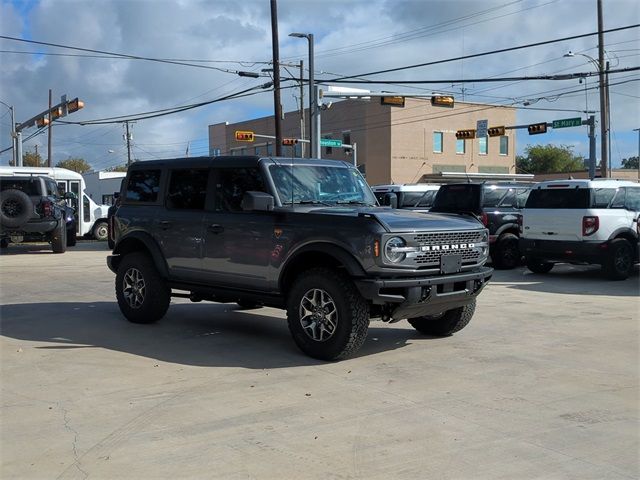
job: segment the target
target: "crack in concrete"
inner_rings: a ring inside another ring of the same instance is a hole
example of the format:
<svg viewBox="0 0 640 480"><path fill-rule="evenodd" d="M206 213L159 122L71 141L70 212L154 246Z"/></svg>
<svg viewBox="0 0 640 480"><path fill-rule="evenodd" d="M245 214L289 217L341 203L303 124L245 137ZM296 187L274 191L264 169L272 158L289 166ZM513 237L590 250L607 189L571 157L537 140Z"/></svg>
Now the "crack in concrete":
<svg viewBox="0 0 640 480"><path fill-rule="evenodd" d="M64 428L74 436L72 445L72 449L74 458L74 464L81 474L82 473L85 479L89 476L88 472L82 469L79 458L77 448L78 432L70 425L68 416L68 412L66 408L60 403L62 402L57 402L56 404L58 408L62 411L64 424Z"/></svg>

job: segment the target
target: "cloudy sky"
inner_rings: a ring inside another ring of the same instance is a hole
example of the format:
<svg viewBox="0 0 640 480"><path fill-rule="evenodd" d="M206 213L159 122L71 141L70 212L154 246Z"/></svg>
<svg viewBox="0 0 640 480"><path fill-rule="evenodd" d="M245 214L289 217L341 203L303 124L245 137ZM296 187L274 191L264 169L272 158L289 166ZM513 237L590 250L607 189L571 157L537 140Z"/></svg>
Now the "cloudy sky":
<svg viewBox="0 0 640 480"><path fill-rule="evenodd" d="M65 120L85 121L152 111L212 100L264 84L270 79L239 77L237 71L259 72L269 66L271 47L270 0L227 1L223 0L0 0L1 36L75 47L71 49L0 38L0 101L15 108L17 123L47 109L49 88L56 104L62 94L83 99L86 107ZM328 79L419 64L597 31L597 0L500 0L494 1L436 0L278 0L278 9L281 61L293 63L307 59L307 40L288 37L290 31L315 34L315 78ZM556 81L516 81L493 83L462 81L492 77L548 75L596 70L585 56L563 57L569 51L598 58L596 35L515 51L365 77L372 80L454 80L437 85L350 85L375 91L452 92L458 100L520 106L517 123L524 124L580 116L583 109L599 110L597 77ZM219 102L180 113L139 121L132 125L134 159L142 160L183 155L189 145L191 155L207 154L207 125L227 121L232 122L273 114L273 93L256 88L256 95ZM97 170L127 162L122 124L58 125L53 132L53 162L73 156L85 158ZM623 158L637 155L640 120L640 70L610 75L611 119L611 150L614 167ZM640 66L640 37L638 28L605 34L605 47L612 70ZM532 136L519 132L518 154L531 142L573 145L576 153L589 156L586 126ZM636 0L603 0L605 30L640 23L640 3ZM0 105L0 150L10 146L10 118L6 105ZM190 65L121 58L83 51L79 48L173 61ZM24 144L24 150L46 152L47 135L37 135ZM282 90L285 111L295 109L297 89ZM11 151L0 154L0 164L7 165L11 157ZM36 132L34 128L23 131L25 138Z"/></svg>

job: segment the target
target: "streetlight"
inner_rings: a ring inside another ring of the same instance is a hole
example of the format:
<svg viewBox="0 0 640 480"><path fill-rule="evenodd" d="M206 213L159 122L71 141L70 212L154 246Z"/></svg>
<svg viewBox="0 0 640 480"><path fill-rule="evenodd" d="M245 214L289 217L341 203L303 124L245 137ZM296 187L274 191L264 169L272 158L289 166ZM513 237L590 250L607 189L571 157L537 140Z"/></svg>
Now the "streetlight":
<svg viewBox="0 0 640 480"><path fill-rule="evenodd" d="M15 167L17 165L16 160L16 142L15 127L14 110L13 106L11 106L0 100L0 103L5 106L10 110L11 116L11 127L12 149L12 163Z"/></svg>
<svg viewBox="0 0 640 480"><path fill-rule="evenodd" d="M310 157L316 156L316 158L320 158L319 135L316 134L314 126L316 125L316 97L314 89L315 85L314 74L314 35L310 33L299 33L295 32L289 34L290 37L301 38L306 38L308 42L309 70L309 108L311 128L309 133L310 145Z"/></svg>
<svg viewBox="0 0 640 480"><path fill-rule="evenodd" d="M608 136L609 134L608 122L609 108L608 83L605 79L605 72L603 63L586 54L569 51L562 56L567 57L574 57L578 55L585 57L596 69L599 73L600 86L599 93L600 100L601 152L601 177L607 177L607 171L609 152L608 148L609 140Z"/></svg>

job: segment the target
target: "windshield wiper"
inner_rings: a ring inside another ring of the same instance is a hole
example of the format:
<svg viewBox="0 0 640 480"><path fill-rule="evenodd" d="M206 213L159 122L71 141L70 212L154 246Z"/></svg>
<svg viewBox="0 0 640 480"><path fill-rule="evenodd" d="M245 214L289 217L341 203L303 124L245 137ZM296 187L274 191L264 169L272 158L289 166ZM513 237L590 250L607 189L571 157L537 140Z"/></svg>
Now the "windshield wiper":
<svg viewBox="0 0 640 480"><path fill-rule="evenodd" d="M348 200L350 201L336 201L336 204L341 204L358 205L375 206L371 203L362 201L352 200Z"/></svg>
<svg viewBox="0 0 640 480"><path fill-rule="evenodd" d="M305 205L312 204L319 204L327 206L332 206L332 204L323 201L317 200L301 200L303 201L292 202L295 204L301 204Z"/></svg>

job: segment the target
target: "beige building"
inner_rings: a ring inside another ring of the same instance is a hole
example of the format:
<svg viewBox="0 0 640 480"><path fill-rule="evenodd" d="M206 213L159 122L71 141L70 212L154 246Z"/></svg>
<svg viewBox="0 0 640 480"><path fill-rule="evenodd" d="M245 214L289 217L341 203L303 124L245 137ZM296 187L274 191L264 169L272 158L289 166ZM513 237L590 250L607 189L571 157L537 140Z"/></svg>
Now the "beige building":
<svg viewBox="0 0 640 480"><path fill-rule="evenodd" d="M504 136L457 140L455 134L456 130L475 129L478 120L487 119L489 127L515 126L516 108L461 102L456 102L453 108L433 106L430 99L406 98L404 107L385 105L377 98L369 100L347 100L335 102L327 109L322 111L321 120L322 137L340 140L345 144L357 144L357 162L370 184L419 182L424 175L442 172L494 173L515 174L516 129L506 131ZM233 124L222 123L209 126L209 150L212 155L274 154L273 140L259 137L252 143L235 141L235 131L252 131L259 135L274 135L274 119L270 116ZM283 137L301 138L300 114L296 111L287 113L283 122ZM322 147L322 157L353 162L353 153L345 149ZM300 157L304 147L308 153L308 146L299 144L294 147L283 146L283 155Z"/></svg>

